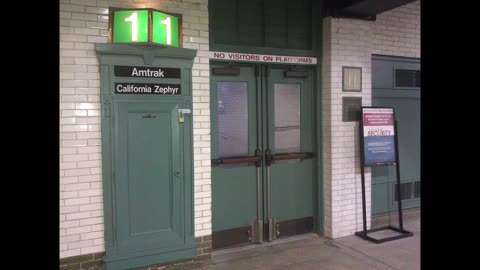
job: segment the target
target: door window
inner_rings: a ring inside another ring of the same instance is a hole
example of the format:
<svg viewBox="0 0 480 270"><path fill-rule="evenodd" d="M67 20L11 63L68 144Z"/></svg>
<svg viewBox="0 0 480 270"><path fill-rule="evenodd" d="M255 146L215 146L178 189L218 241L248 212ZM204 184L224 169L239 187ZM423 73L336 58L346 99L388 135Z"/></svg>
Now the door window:
<svg viewBox="0 0 480 270"><path fill-rule="evenodd" d="M300 84L274 84L274 131L275 153L284 153L301 152L300 149Z"/></svg>
<svg viewBox="0 0 480 270"><path fill-rule="evenodd" d="M218 140L219 156L220 158L240 156L248 156L248 120L247 91L248 87L247 82L218 82L217 86L218 100Z"/></svg>

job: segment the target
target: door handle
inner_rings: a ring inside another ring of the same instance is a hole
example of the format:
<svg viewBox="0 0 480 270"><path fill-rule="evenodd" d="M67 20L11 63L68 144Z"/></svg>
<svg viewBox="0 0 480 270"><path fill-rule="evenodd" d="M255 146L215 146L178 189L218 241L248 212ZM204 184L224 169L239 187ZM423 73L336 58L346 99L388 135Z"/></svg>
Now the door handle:
<svg viewBox="0 0 480 270"><path fill-rule="evenodd" d="M267 166L271 166L271 162L273 161L280 160L289 160L300 159L300 160L313 158L314 157L314 153L310 152L296 153L285 153L272 155L270 149L266 149L265 152L265 165Z"/></svg>
<svg viewBox="0 0 480 270"><path fill-rule="evenodd" d="M271 165L272 159L271 151L268 147L265 151L265 164L268 168Z"/></svg>
<svg viewBox="0 0 480 270"><path fill-rule="evenodd" d="M291 153L279 154L271 155L271 160L275 161L276 160L287 160L300 159L300 160L313 158L314 157L314 153L310 152L306 152L302 153Z"/></svg>
<svg viewBox="0 0 480 270"><path fill-rule="evenodd" d="M256 163L256 164L261 161L261 157L259 156L246 156L246 157L226 158L216 159L212 159L211 162L212 165L231 164L239 164L252 163Z"/></svg>
<svg viewBox="0 0 480 270"><path fill-rule="evenodd" d="M211 164L212 166L216 165L227 164L238 164L251 163L255 163L256 167L260 167L262 158L261 157L261 152L258 148L255 151L255 156L251 156L239 157L229 158L213 159L211 160Z"/></svg>

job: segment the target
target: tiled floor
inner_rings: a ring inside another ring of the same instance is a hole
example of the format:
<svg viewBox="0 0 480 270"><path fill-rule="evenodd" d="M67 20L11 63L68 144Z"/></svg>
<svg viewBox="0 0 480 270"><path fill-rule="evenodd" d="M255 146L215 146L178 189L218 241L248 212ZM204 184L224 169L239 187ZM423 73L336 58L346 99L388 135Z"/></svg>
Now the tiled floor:
<svg viewBox="0 0 480 270"><path fill-rule="evenodd" d="M349 236L333 240L329 240L314 234L305 235L293 238L277 240L277 243L264 245L260 247L248 246L234 249L217 251L212 255L211 263L204 265L201 269L208 270L238 270L242 269L265 270L310 270L317 269L334 270L353 269L357 270L372 269L399 270L420 270L420 216L406 218L404 228L413 232L415 236L379 244L375 244L364 240L356 236Z"/></svg>

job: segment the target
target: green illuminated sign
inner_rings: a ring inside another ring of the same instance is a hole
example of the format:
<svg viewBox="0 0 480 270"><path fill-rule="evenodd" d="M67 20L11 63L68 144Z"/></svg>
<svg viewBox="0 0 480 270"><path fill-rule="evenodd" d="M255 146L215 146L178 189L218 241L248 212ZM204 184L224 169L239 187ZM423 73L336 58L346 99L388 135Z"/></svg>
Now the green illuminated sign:
<svg viewBox="0 0 480 270"><path fill-rule="evenodd" d="M140 9L138 10L116 10L110 13L113 15L113 20L111 32L112 33L111 40L114 43L124 43L149 42L176 47L179 47L180 43L179 26L179 17L151 9Z"/></svg>
<svg viewBox="0 0 480 270"><path fill-rule="evenodd" d="M113 33L113 43L132 42L148 42L148 10L133 10L129 11L118 11L114 12Z"/></svg>
<svg viewBox="0 0 480 270"><path fill-rule="evenodd" d="M161 12L153 11L153 15L152 42L162 44L170 45L175 47L179 47L178 19L178 18Z"/></svg>

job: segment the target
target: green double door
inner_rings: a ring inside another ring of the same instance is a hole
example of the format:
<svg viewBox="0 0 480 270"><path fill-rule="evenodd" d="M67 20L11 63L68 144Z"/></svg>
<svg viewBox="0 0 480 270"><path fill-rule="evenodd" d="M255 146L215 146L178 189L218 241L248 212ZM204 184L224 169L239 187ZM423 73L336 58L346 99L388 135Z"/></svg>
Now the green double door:
<svg viewBox="0 0 480 270"><path fill-rule="evenodd" d="M211 99L212 181L212 244L214 249L235 246L248 243L260 243L264 241L272 241L280 237L312 232L314 220L314 135L312 79L312 70L307 68L253 64L238 64L230 65L219 63L211 63Z"/></svg>

